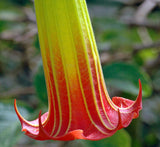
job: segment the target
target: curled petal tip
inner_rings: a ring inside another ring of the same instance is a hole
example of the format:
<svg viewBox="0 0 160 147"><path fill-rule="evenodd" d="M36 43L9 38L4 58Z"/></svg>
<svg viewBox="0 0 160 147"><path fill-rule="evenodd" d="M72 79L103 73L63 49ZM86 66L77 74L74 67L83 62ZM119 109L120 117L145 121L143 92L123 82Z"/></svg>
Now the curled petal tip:
<svg viewBox="0 0 160 147"><path fill-rule="evenodd" d="M139 93L137 97L137 101L140 101L141 103L141 108L142 106L142 86L140 78L139 80Z"/></svg>
<svg viewBox="0 0 160 147"><path fill-rule="evenodd" d="M135 108L136 108L137 112L136 110L134 114L133 113L133 118L137 118L139 116L139 112L142 108L142 85L140 79L139 80L139 93L135 102L134 103L132 107Z"/></svg>
<svg viewBox="0 0 160 147"><path fill-rule="evenodd" d="M140 79L139 82L139 92L137 97L135 101L121 97L114 97L112 98L112 102L121 109L122 108L126 108L126 109L132 106L133 108L134 105L141 108L142 110L142 87Z"/></svg>
<svg viewBox="0 0 160 147"><path fill-rule="evenodd" d="M16 99L14 99L14 104L16 104Z"/></svg>
<svg viewBox="0 0 160 147"><path fill-rule="evenodd" d="M18 109L17 111L16 99L14 99L14 108L17 114Z"/></svg>
<svg viewBox="0 0 160 147"><path fill-rule="evenodd" d="M17 107L16 100L15 98L14 103L14 108L17 115L20 121L21 122L22 122L22 118L23 119L20 114Z"/></svg>
<svg viewBox="0 0 160 147"><path fill-rule="evenodd" d="M139 110L143 109L142 108L142 86L140 78L139 81L139 92L135 102L134 101L133 107L135 107ZM138 116L137 115L137 117L138 117Z"/></svg>
<svg viewBox="0 0 160 147"><path fill-rule="evenodd" d="M130 124L131 120L137 118L139 116L139 112L142 108L142 87L140 79L139 82L139 93L136 100L135 101L127 99L120 97L113 97L112 100L115 105L116 105L119 112L118 112L120 116L121 121L119 123L119 127L118 129L125 127L126 127Z"/></svg>

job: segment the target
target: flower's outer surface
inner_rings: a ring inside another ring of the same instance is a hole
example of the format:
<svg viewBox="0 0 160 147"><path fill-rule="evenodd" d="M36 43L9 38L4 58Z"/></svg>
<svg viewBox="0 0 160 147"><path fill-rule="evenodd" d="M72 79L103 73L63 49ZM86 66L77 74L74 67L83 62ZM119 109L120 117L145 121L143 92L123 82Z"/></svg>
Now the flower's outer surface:
<svg viewBox="0 0 160 147"><path fill-rule="evenodd" d="M15 103L15 109L22 126L22 131L25 131L25 134L37 140L46 140L50 139L57 140L70 140L79 139L98 140L113 135L118 130L129 125L133 118L137 118L142 107L142 90L140 80L139 83L140 87L139 94L135 102L119 97L115 97L111 100L107 92L104 81L97 49L86 5L85 0L35 0L35 5L41 51L43 62L48 93L49 111L41 116L41 111L37 120L31 121L26 121L19 113L16 106L16 100Z"/></svg>

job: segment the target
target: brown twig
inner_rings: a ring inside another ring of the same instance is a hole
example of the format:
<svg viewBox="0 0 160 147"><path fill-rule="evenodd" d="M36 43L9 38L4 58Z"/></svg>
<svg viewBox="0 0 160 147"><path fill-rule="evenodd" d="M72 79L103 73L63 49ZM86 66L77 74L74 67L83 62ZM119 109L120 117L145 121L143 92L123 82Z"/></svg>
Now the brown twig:
<svg viewBox="0 0 160 147"><path fill-rule="evenodd" d="M101 64L104 65L107 63L110 63L116 61L123 61L121 60L125 61L130 59L131 58L131 54L127 54L126 52L126 54L122 53L118 53L111 55L105 52L101 54L100 53Z"/></svg>
<svg viewBox="0 0 160 147"><path fill-rule="evenodd" d="M155 42L146 44L134 45L133 47L134 51L137 51L135 52L142 50L152 48L156 48L154 49L160 48L160 40L159 42Z"/></svg>
<svg viewBox="0 0 160 147"><path fill-rule="evenodd" d="M137 10L136 15L135 13L135 18L136 22L142 22L146 19L148 14L152 11L157 4L155 0L145 0L140 6Z"/></svg>
<svg viewBox="0 0 160 147"><path fill-rule="evenodd" d="M18 97L16 96L22 95L35 94L35 90L34 87L30 86L32 87L15 88L12 89L12 90L1 93L0 92L0 97L8 97L6 98L10 97L8 98L14 97Z"/></svg>
<svg viewBox="0 0 160 147"><path fill-rule="evenodd" d="M141 22L130 20L125 20L125 23L130 26L133 27L144 27L156 30L158 30L159 32L160 28L160 22L153 22L145 21Z"/></svg>
<svg viewBox="0 0 160 147"><path fill-rule="evenodd" d="M148 14L155 8L157 4L156 0L145 0L138 8L136 12L134 17L134 21L138 23L142 23L146 21ZM148 29L145 27L139 27L141 28L137 28L139 29L137 30L140 37L144 45L145 44L151 43L153 42L151 37L150 36L148 32Z"/></svg>

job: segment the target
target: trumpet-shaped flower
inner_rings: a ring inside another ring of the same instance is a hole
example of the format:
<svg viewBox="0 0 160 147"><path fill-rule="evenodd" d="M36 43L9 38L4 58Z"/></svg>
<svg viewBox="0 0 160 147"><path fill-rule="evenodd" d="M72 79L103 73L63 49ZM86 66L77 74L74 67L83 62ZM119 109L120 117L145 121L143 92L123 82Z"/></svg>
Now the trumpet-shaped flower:
<svg viewBox="0 0 160 147"><path fill-rule="evenodd" d="M47 140L51 139L56 140L71 140L78 139L97 140L111 136L118 130L128 126L133 119L138 117L139 112L142 108L142 90L140 80L139 83L140 88L139 91L139 95L135 101L130 100L120 97L116 97L110 98L106 89L99 58L94 36L85 0L35 0L35 5L38 29L41 51L42 56L46 82L48 93L48 97L49 107L48 112L42 115L39 113L39 118L33 121L28 121L23 118L17 110L16 101L15 102L15 109L22 126L22 131L25 131L25 134L34 139L39 140Z"/></svg>

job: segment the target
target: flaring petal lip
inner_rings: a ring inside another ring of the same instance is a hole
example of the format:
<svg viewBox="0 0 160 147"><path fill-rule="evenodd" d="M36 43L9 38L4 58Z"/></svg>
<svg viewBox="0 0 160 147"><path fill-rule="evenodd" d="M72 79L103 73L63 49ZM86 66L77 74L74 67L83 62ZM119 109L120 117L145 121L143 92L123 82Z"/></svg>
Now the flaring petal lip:
<svg viewBox="0 0 160 147"><path fill-rule="evenodd" d="M39 118L33 121L28 121L23 118L18 111L15 100L15 110L22 126L22 131L24 131L26 135L37 140L47 140L51 139L56 140L73 140L78 139L97 140L108 137L114 134L116 131L129 125L133 118L137 118L142 107L142 87L139 79L139 94L135 102L127 99L119 97L115 97L111 100L106 89L104 81L101 67L98 53L86 5L85 0L72 0L68 1L64 0L35 0L35 4L39 37L40 43L46 82L48 93L49 110L44 114L39 113Z"/></svg>
<svg viewBox="0 0 160 147"><path fill-rule="evenodd" d="M41 117L41 111L40 111L38 119L37 119L33 121L26 121L19 113L17 109L16 103L16 99L14 104L17 115L21 123L22 127L22 131L24 131L26 135L27 135L32 138L38 140L51 140L49 139L56 140L61 140L65 141L79 139L93 140L97 140L102 139L108 137L112 135L118 130L122 128L126 127L129 125L133 118L137 118L139 114L139 112L142 108L142 102L141 104L142 98L142 89L140 79L139 82L139 93L137 98L136 101L134 101L122 98L123 97L114 97L112 98L113 104L116 109L114 113L111 113L113 120L110 121L115 121L116 119L116 122L114 122L114 127L110 128L106 131L107 133L100 131L102 130L97 129L98 123L97 126L90 126L93 127L91 131L89 132L89 129L84 129L86 130L80 129L74 129L74 131L71 127L70 129L67 133L60 136L54 137L49 134L47 130L50 129L50 126L45 125L46 120L50 117L49 116L48 112L44 114ZM48 124L54 124L54 122L50 123ZM79 128L81 127L80 125Z"/></svg>

